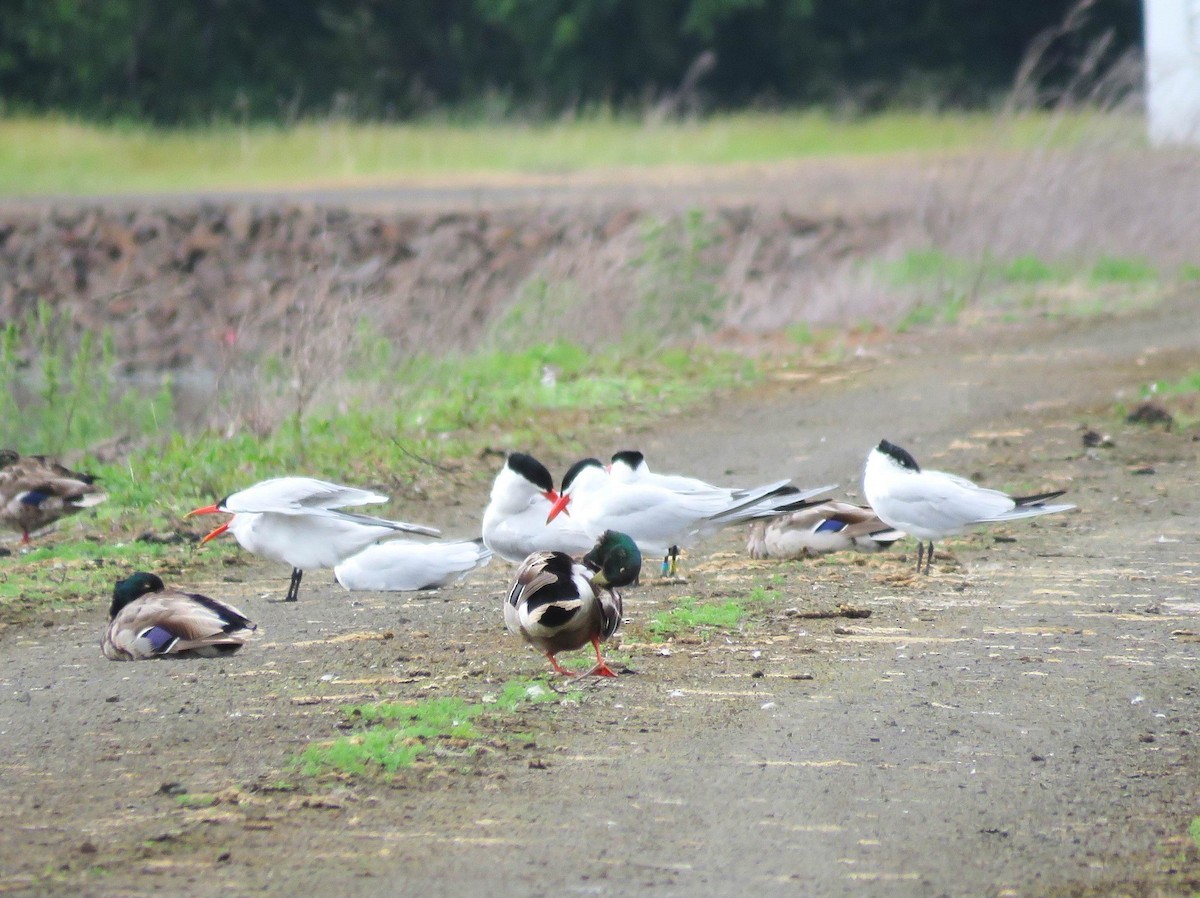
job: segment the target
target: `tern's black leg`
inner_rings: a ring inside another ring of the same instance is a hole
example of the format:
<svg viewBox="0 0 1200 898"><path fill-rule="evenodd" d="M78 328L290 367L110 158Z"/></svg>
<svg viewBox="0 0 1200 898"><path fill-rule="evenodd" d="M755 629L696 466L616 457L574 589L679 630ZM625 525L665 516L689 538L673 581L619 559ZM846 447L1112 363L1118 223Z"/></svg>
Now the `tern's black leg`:
<svg viewBox="0 0 1200 898"><path fill-rule="evenodd" d="M930 572L930 568L934 555L934 544L932 540L929 543L928 551L925 562L925 568L924 572L927 576Z"/></svg>
<svg viewBox="0 0 1200 898"><path fill-rule="evenodd" d="M916 573L921 574L922 565L924 558L924 552L925 548L924 541L919 541L918 546L918 559L916 567Z"/></svg>
<svg viewBox="0 0 1200 898"><path fill-rule="evenodd" d="M299 589L303 573L302 569L293 568L289 589L284 601L289 602L293 602L297 601Z"/></svg>

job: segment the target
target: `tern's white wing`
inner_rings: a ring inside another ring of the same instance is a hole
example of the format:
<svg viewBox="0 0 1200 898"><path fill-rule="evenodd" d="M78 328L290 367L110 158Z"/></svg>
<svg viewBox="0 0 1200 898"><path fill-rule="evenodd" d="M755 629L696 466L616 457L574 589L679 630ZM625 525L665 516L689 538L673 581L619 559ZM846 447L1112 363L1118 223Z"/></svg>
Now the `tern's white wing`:
<svg viewBox="0 0 1200 898"><path fill-rule="evenodd" d="M412 591L438 588L460 580L473 570L486 565L493 554L477 540L442 543L421 543L396 539L372 545L335 567L334 572L338 583L348 590Z"/></svg>
<svg viewBox="0 0 1200 898"><path fill-rule="evenodd" d="M272 512L278 514L305 514L317 509L334 509L350 506L385 503L389 497L377 493L307 477L283 477L266 480L231 495L225 500L225 508L233 513L252 512Z"/></svg>
<svg viewBox="0 0 1200 898"><path fill-rule="evenodd" d="M879 495L867 497L880 517L892 526L922 538L932 539L960 532L966 525L1010 512L1016 503L1004 493L979 487L959 477L936 471L923 471L891 478Z"/></svg>

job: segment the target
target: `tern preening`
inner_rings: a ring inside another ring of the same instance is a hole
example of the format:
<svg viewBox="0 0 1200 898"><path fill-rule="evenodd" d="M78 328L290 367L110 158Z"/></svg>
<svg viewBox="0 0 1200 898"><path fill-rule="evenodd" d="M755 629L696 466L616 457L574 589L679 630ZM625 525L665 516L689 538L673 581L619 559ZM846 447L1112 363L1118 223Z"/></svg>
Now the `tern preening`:
<svg viewBox="0 0 1200 898"><path fill-rule="evenodd" d="M159 576L145 572L138 572L116 583L109 612L110 621L102 641L102 653L112 661L141 660L170 656L219 657L237 652L252 635L257 626L234 607L207 596L167 589Z"/></svg>
<svg viewBox="0 0 1200 898"><path fill-rule="evenodd" d="M578 649L590 642L595 650L597 663L588 674L616 676L603 659L599 644L613 635L620 626L623 608L621 597L616 588L635 583L640 572L641 555L636 545L627 535L610 531L602 534L592 549L579 562L564 552L542 551L529 555L519 567L503 608L505 625L509 631L522 637L547 657L556 673L573 675L561 666L555 657L558 652Z"/></svg>
<svg viewBox="0 0 1200 898"><path fill-rule="evenodd" d="M534 457L524 453L514 452L508 455L493 484L489 502L483 517L482 536L485 546L510 563L520 563L531 553L539 551L557 551L577 556L586 552L595 544L595 540L571 517L559 518L547 525L547 517L559 497L548 469Z"/></svg>
<svg viewBox="0 0 1200 898"><path fill-rule="evenodd" d="M9 448L0 451L0 525L21 532L23 545L30 543L30 534L51 524L61 518L105 501L107 496L96 484L96 478L90 474L74 471L44 456L22 456Z"/></svg>
<svg viewBox="0 0 1200 898"><path fill-rule="evenodd" d="M971 525L1021 519L1073 509L1073 504L1045 504L1050 500L1063 495L1063 490L1022 497L1013 497L997 490L981 487L963 477L939 471L921 469L911 453L883 439L868 455L863 476L864 495L877 515L889 525L919 539L917 570L921 570L926 540L929 544L923 572L928 574L933 556L935 540L962 532Z"/></svg>
<svg viewBox="0 0 1200 898"><path fill-rule="evenodd" d="M335 580L346 590L413 591L436 589L461 580L474 570L487 565L493 554L479 539L432 543L425 543L400 539L389 539L366 548L334 567Z"/></svg>
<svg viewBox="0 0 1200 898"><path fill-rule="evenodd" d="M796 559L831 552L850 550L872 552L884 550L906 535L881 520L871 508L830 499L806 509L751 523L746 548L752 558Z"/></svg>
<svg viewBox="0 0 1200 898"><path fill-rule="evenodd" d="M438 536L441 532L434 528L340 510L345 507L388 502L388 497L368 491L305 477L283 477L264 481L229 496L217 503L194 510L187 516L225 512L235 516L203 537L203 544L228 530L247 551L292 566L292 576L285 601L296 601L304 570L332 568L382 538L401 532Z"/></svg>
<svg viewBox="0 0 1200 898"><path fill-rule="evenodd" d="M658 484L651 478L611 476L599 460L588 458L575 463L564 476L560 496L550 512L550 521L565 511L590 535L597 536L608 529L626 533L634 540L644 555L664 556L664 573L674 573L674 561L680 547L685 548L727 526L807 507L811 497L833 489L833 485L802 491L784 480L752 489L738 490L712 486L699 481L685 489L672 489Z"/></svg>

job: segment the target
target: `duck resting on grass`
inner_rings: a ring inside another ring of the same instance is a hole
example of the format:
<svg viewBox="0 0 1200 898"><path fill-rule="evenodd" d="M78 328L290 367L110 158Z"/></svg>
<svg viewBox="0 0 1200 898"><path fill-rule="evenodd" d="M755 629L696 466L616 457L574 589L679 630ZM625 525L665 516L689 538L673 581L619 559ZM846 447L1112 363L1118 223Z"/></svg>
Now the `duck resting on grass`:
<svg viewBox="0 0 1200 898"><path fill-rule="evenodd" d="M296 602L303 572L308 570L334 567L380 539L402 532L439 536L441 531L429 527L344 511L343 507L388 502L388 496L306 477L283 477L266 480L233 494L214 504L192 510L187 516L229 512L233 517L213 530L201 540L202 545L228 530L247 551L292 566L292 575L285 601Z"/></svg>
<svg viewBox="0 0 1200 898"><path fill-rule="evenodd" d="M221 657L239 651L257 627L236 608L206 596L166 589L158 575L139 571L116 583L109 614L110 621L102 641L102 652L108 659L118 661L141 660L171 656Z"/></svg>
<svg viewBox="0 0 1200 898"><path fill-rule="evenodd" d="M587 673L610 677L618 675L604 662L599 644L613 635L621 624L622 600L616 589L634 583L640 574L641 554L633 540L626 534L610 530L603 533L591 550L578 561L562 551L541 551L530 554L520 566L503 608L505 624L509 631L522 637L547 657L556 673L568 676L575 675L561 666L556 658L557 653L578 649L590 642L596 651L597 665Z"/></svg>
<svg viewBox="0 0 1200 898"><path fill-rule="evenodd" d="M803 510L751 523L746 549L752 558L798 559L836 551L853 550L863 552L874 552L886 549L905 536L903 532L892 528L878 517L871 508L834 500L830 500Z"/></svg>
<svg viewBox="0 0 1200 898"><path fill-rule="evenodd" d="M105 501L107 496L96 484L96 478L89 474L74 471L43 456L21 456L12 449L1 449L0 454L0 525L22 533L22 544L30 544L30 534L48 526L61 518Z"/></svg>

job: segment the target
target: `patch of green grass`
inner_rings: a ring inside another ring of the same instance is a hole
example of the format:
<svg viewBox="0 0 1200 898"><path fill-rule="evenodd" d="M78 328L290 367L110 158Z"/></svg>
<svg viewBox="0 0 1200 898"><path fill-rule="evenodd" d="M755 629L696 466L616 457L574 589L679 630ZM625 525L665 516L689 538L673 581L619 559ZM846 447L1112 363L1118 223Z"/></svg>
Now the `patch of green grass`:
<svg viewBox="0 0 1200 898"><path fill-rule="evenodd" d="M169 585L179 582L186 583L202 572L207 578L237 552L233 545L217 546L215 552L196 553L194 544L187 543L164 544L151 542L77 538L77 534L94 527L93 523L84 519L85 513L59 523L59 530L67 532L69 538L63 539L61 533L51 537L35 537L32 549L5 559L0 574L0 623L20 623L48 610L77 606L108 607L114 584L138 569L159 573Z"/></svg>
<svg viewBox="0 0 1200 898"><path fill-rule="evenodd" d="M817 337L808 323L804 322L798 322L787 326L784 331L787 338L799 346L804 347L811 346L817 341Z"/></svg>
<svg viewBox="0 0 1200 898"><path fill-rule="evenodd" d="M967 297L963 292L948 293L939 303L920 303L908 311L896 324L897 333L906 333L915 327L941 324L952 325L958 322L959 318L967 303Z"/></svg>
<svg viewBox="0 0 1200 898"><path fill-rule="evenodd" d="M303 776L316 776L329 770L352 775L372 773L393 774L400 768L409 766L434 743L450 739L473 740L481 737L471 720L484 711L482 705L469 705L459 698L434 698L411 704L391 703L351 706L344 709L351 722L367 724L363 730L328 742L308 746L296 761Z"/></svg>
<svg viewBox="0 0 1200 898"><path fill-rule="evenodd" d="M1146 259L1103 256L1093 264L1090 274L1091 283L1098 285L1134 285L1152 282L1158 279L1157 270Z"/></svg>
<svg viewBox="0 0 1200 898"><path fill-rule="evenodd" d="M0 446L29 445L39 447L39 453L57 454L68 448L90 445L113 436L118 427L123 436L140 436L171 422L172 408L169 379L165 379L158 390L150 392L117 389L109 375L119 365L110 333L83 332L77 343L70 342L68 320L42 301L24 319L8 321L0 331Z"/></svg>
<svg viewBox="0 0 1200 898"><path fill-rule="evenodd" d="M1143 387L1142 394L1144 398L1154 395L1187 395L1200 393L1200 370L1186 374L1175 381L1157 381Z"/></svg>
<svg viewBox="0 0 1200 898"><path fill-rule="evenodd" d="M746 608L741 602L730 600L723 602L702 602L694 597L686 596L681 598L678 605L670 610L654 614L646 626L654 641L663 641L689 631L699 631L702 638L707 638L713 630L735 630L746 616Z"/></svg>
<svg viewBox="0 0 1200 898"><path fill-rule="evenodd" d="M774 162L817 155L941 151L996 145L1015 147L1069 145L1094 129L1094 114L1069 118L1033 113L1009 120L1001 131L993 115L905 111L842 119L821 111L748 112L648 125L643 119L600 112L586 117L548 122L359 124L340 119L305 121L290 127L218 125L204 128L161 129L131 124L96 126L60 117L0 117L0 194L69 193L251 188L286 185L345 185L515 172L563 172L620 167ZM1136 128L1132 119L1122 127Z"/></svg>
<svg viewBox="0 0 1200 898"><path fill-rule="evenodd" d="M1024 255L1014 258L1005 264L999 264L999 272L1004 281L1015 284L1036 285L1059 282L1066 276L1063 270L1031 255Z"/></svg>
<svg viewBox="0 0 1200 898"><path fill-rule="evenodd" d="M697 632L705 640L716 630L729 631L738 629L755 606L773 603L779 599L777 590L756 584L745 596L721 601L702 601L692 596L681 597L676 606L666 611L655 613L645 625L653 641L664 641L687 632ZM784 581L772 579L772 583L778 585Z"/></svg>
<svg viewBox="0 0 1200 898"><path fill-rule="evenodd" d="M471 752L471 743L487 738L486 722L489 717L510 713L524 703L559 703L564 697L540 684L529 681L511 681L502 687L499 694L482 703L470 704L457 697L441 697L412 702L389 702L348 706L342 710L357 731L333 740L309 745L293 762L302 775L310 777L331 773L353 776L392 776L438 746L452 746L459 752Z"/></svg>
<svg viewBox="0 0 1200 898"><path fill-rule="evenodd" d="M180 806L185 808L200 809L215 806L219 801L218 796L207 793L186 793L175 796L176 801Z"/></svg>
<svg viewBox="0 0 1200 898"><path fill-rule="evenodd" d="M1200 850L1200 817L1194 817L1191 821L1188 828L1188 832L1196 848Z"/></svg>

